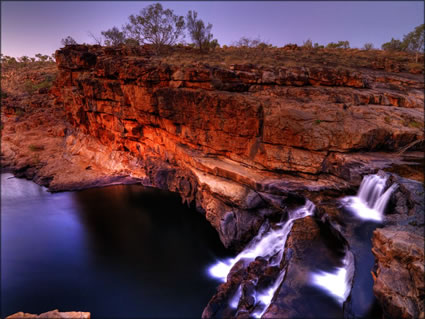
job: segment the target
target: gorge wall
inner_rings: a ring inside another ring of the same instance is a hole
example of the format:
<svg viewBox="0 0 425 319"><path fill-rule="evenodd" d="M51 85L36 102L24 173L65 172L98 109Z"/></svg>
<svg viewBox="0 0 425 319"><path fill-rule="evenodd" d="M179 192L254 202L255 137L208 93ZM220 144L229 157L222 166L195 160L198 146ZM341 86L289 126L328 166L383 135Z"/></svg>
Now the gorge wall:
<svg viewBox="0 0 425 319"><path fill-rule="evenodd" d="M264 218L287 206L292 197L305 196L312 198L328 193L332 195L359 185L362 175L390 165L401 159L394 154L402 148L423 139L423 79L413 75L390 74L379 71L333 68L281 67L273 70L252 65L213 66L198 64L182 67L154 61L148 48L108 48L93 46L69 46L57 52L56 56L59 73L55 90L56 103L62 105L72 125L84 138L93 137L103 145L104 151L91 150L91 160L115 170L123 170L134 176L144 178L146 184L179 192L187 202L196 202L197 207L218 231L225 246L235 247L244 242L256 231ZM90 152L85 141L78 151ZM126 158L112 163L113 156ZM69 144L76 143L77 138L67 140Z"/></svg>

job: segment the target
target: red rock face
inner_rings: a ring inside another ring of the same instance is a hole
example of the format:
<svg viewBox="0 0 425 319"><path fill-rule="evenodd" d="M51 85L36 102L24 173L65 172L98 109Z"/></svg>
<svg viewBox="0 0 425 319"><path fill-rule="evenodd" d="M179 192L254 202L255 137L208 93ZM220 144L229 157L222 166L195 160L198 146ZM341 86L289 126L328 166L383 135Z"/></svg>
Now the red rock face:
<svg viewBox="0 0 425 319"><path fill-rule="evenodd" d="M145 172L151 184L180 192L186 201L196 201L198 207L218 230L224 243L230 246L251 235L245 234L255 230L264 218L258 209L269 206L270 194L282 196L289 192L322 191L326 189L342 189L359 183L361 174L379 167L380 156L363 158L352 163L347 158L354 152L381 151L391 153L408 144L423 138L423 79L412 75L401 76L369 70L364 72L338 68L281 67L273 69L261 68L251 65L235 65L230 68L216 67L203 64L187 67L178 67L152 61L148 48L104 48L96 46L71 46L56 52L59 74L54 92L57 104L62 104L72 125L83 133L94 137L111 152L118 151L137 162ZM380 165L387 165L393 160L388 157ZM241 222L247 215L249 222L245 226ZM103 161L108 162L108 154L103 154Z"/></svg>
<svg viewBox="0 0 425 319"><path fill-rule="evenodd" d="M389 228L375 230L373 238L374 246L373 252L377 260L378 267L377 270L374 291L378 299L383 306L383 311L387 317L396 318L424 318L424 306L423 301L425 289L424 284L424 257L423 236L409 232L404 229L398 229L397 227Z"/></svg>

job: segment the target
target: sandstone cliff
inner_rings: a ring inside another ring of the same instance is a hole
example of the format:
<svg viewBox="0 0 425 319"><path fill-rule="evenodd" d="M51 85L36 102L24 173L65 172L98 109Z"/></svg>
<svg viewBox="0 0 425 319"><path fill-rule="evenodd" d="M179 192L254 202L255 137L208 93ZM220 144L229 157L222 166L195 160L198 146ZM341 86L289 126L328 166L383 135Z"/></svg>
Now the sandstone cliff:
<svg viewBox="0 0 425 319"><path fill-rule="evenodd" d="M281 67L274 70L250 65L233 65L230 69L204 64L182 67L152 61L148 48L137 49L72 46L57 52L57 61L59 72L55 94L72 124L79 132L95 138L107 148L102 155L93 152L91 160L107 166L111 155L117 152L134 162L127 167L121 162L117 170L125 170L133 176L132 166L137 167L153 185L179 192L186 201L196 201L197 207L205 212L207 218L219 232L224 243L229 246L239 243L261 223L263 216L272 213L270 206L279 208L289 195L348 188L361 182L361 174L389 165L398 159L393 154L405 146L423 139L423 79L417 76L334 68Z"/></svg>

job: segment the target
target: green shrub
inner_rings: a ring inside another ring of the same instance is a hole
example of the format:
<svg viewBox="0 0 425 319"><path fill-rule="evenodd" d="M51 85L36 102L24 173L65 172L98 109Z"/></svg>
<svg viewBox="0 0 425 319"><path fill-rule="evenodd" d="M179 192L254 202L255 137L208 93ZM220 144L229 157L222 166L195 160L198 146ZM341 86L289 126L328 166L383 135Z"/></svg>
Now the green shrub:
<svg viewBox="0 0 425 319"><path fill-rule="evenodd" d="M50 89L53 83L53 81L48 79L45 80L35 85L36 90L38 90L42 88L45 88Z"/></svg>
<svg viewBox="0 0 425 319"><path fill-rule="evenodd" d="M44 88L49 89L50 89L53 83L54 79L54 77L50 75L47 75L43 81L39 83L34 83L31 81L27 80L24 85L24 91L30 94L33 94L40 89Z"/></svg>
<svg viewBox="0 0 425 319"><path fill-rule="evenodd" d="M309 49L313 48L313 44L311 39L306 39L308 40L304 41L302 46L305 48Z"/></svg>
<svg viewBox="0 0 425 319"><path fill-rule="evenodd" d="M326 48L331 48L329 49L337 48L341 48L346 49L350 48L350 46L349 41L338 41L337 43L331 42L327 44Z"/></svg>
<svg viewBox="0 0 425 319"><path fill-rule="evenodd" d="M367 51L375 49L374 48L374 47L373 43L365 43L363 47L363 50L367 50Z"/></svg>
<svg viewBox="0 0 425 319"><path fill-rule="evenodd" d="M409 127L414 128L420 128L422 127L421 123L417 122L413 120L414 121L410 121L408 124Z"/></svg>
<svg viewBox="0 0 425 319"><path fill-rule="evenodd" d="M35 84L31 81L27 80L24 84L24 89L26 93L33 94L36 90L36 88Z"/></svg>
<svg viewBox="0 0 425 319"><path fill-rule="evenodd" d="M37 152L35 151L40 151L44 150L44 146L36 145L32 144L31 143L28 147L30 151Z"/></svg>
<svg viewBox="0 0 425 319"><path fill-rule="evenodd" d="M18 109L15 109L15 115L19 117L24 115L24 110L20 108L16 108Z"/></svg>

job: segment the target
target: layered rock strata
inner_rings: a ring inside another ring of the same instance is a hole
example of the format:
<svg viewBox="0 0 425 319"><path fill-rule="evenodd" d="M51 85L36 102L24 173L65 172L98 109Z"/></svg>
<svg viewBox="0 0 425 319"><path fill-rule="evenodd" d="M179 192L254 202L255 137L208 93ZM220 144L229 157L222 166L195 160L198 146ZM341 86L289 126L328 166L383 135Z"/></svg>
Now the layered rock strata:
<svg viewBox="0 0 425 319"><path fill-rule="evenodd" d="M386 74L375 71L360 72L346 69L293 67L270 69L248 65L234 65L230 68L201 64L179 67L153 61L148 48L109 48L81 46L70 46L57 52L56 56L59 72L55 94L59 105L63 106L69 120L79 133L67 140L71 148L81 144L80 133L94 138L102 144L102 153L93 150L91 161L145 179L145 183L179 192L185 201L194 202L219 233L224 245L234 247L246 241L258 228L264 217L280 209L289 196L319 193L325 191L348 189L360 182L362 173L390 165L396 161L393 153L403 147L423 139L422 123L423 79L412 75ZM383 154L365 153L378 150ZM125 157L117 161L110 157ZM357 153L354 161L352 153Z"/></svg>

